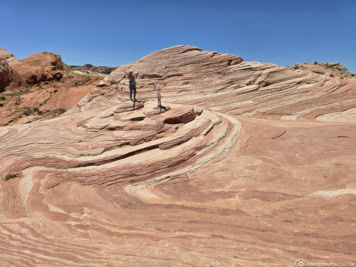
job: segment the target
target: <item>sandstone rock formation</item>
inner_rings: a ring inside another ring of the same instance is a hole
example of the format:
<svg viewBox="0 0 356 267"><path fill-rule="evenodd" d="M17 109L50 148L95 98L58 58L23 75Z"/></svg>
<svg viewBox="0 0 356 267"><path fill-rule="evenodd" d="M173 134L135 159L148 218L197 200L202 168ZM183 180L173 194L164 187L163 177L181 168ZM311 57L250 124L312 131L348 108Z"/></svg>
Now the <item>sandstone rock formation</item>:
<svg viewBox="0 0 356 267"><path fill-rule="evenodd" d="M15 58L11 53L5 50L0 48L1 74L0 86L0 90L4 90L5 88L9 91L16 90L18 91L19 87L37 84L43 82L62 79L63 74L61 71L63 68L63 64L60 56L52 53L44 52L32 55L20 61ZM8 64L4 63L5 60Z"/></svg>
<svg viewBox="0 0 356 267"><path fill-rule="evenodd" d="M0 92L1 92L5 90L5 88L13 87L20 87L25 84L25 83L21 77L10 67L8 62L7 60L3 58L4 59L0 59Z"/></svg>
<svg viewBox="0 0 356 267"><path fill-rule="evenodd" d="M100 75L77 75L72 72L68 73L65 73L63 78L58 81L46 82L35 85L31 87L23 88L19 91L6 91L0 94L0 126L19 124L56 117L75 106L86 94L104 78Z"/></svg>
<svg viewBox="0 0 356 267"><path fill-rule="evenodd" d="M0 49L0 92L4 91L6 87L18 87L23 85L24 83L23 79L9 66L9 63L13 62L18 60L11 54L11 53L1 48Z"/></svg>
<svg viewBox="0 0 356 267"><path fill-rule="evenodd" d="M353 111L356 95L355 84L341 79L336 79L326 75L321 75L313 72L281 67L271 63L247 62L238 56L202 51L198 48L190 46L178 46L150 54L139 61L118 68L97 88L92 89L94 90L77 105L76 110L85 110L105 105L112 105L128 98L128 81L124 77L123 70L138 73L137 86L138 98L144 100L155 100L155 95L152 83L159 83L163 85L162 100L171 103L178 103L196 105L235 116L239 115L258 118L289 120L323 120L325 115L334 121L356 121Z"/></svg>
<svg viewBox="0 0 356 267"><path fill-rule="evenodd" d="M11 53L1 48L0 49L0 60L3 59L5 59L7 62L11 62L17 60Z"/></svg>
<svg viewBox="0 0 356 267"><path fill-rule="evenodd" d="M307 63L301 64L297 63L292 67L295 69L299 69L311 71L319 74L328 75L332 77L347 78L351 78L356 76L352 73L347 70L343 65L337 62L330 62L332 63L324 62L320 63L316 62L312 63Z"/></svg>
<svg viewBox="0 0 356 267"><path fill-rule="evenodd" d="M58 118L21 125L0 128L0 174L8 180L0 180L0 242L2 246L1 261L7 266L294 266L297 259L322 263L356 263L355 215L356 185L354 175L356 171L356 150L355 83L307 71L296 70L267 63L246 62L239 56L207 52L191 46L177 46L152 53L138 61L117 69L75 107ZM127 82L122 70L138 72L137 87L139 102L134 106L128 100ZM163 83L162 104L171 107L168 111L160 113L156 106L152 83Z"/></svg>
<svg viewBox="0 0 356 267"><path fill-rule="evenodd" d="M4 59L0 59L0 91L2 91L9 83L11 79L10 75L10 71L11 71L6 60Z"/></svg>
<svg viewBox="0 0 356 267"><path fill-rule="evenodd" d="M86 65L81 66L85 69L95 72L105 74L109 74L117 68L112 67L102 66L94 66L90 64L84 64Z"/></svg>
<svg viewBox="0 0 356 267"><path fill-rule="evenodd" d="M107 75L92 73L81 73L79 75L73 71L62 71L63 64L61 60L60 56L46 52L32 55L19 62L11 53L0 48L0 126L31 122L35 120L40 120L55 117L76 105L80 99L84 97L90 90L94 86Z"/></svg>
<svg viewBox="0 0 356 267"><path fill-rule="evenodd" d="M61 71L63 68L62 61L60 56L55 54L46 52L36 54L32 55L20 61L15 60L9 63L12 69L18 73L27 83L32 85L41 82L55 80L59 80L63 75Z"/></svg>

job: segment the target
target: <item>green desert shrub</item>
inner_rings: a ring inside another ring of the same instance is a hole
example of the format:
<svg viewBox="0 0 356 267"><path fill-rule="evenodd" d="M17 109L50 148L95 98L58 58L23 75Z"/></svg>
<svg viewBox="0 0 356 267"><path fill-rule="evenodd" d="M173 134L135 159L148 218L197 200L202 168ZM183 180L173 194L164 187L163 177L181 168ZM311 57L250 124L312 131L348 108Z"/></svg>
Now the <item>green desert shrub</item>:
<svg viewBox="0 0 356 267"><path fill-rule="evenodd" d="M28 90L23 90L25 91L14 92L16 93L11 93L3 94L6 96L18 96L29 93L31 92Z"/></svg>
<svg viewBox="0 0 356 267"><path fill-rule="evenodd" d="M6 181L20 176L20 174L18 173L9 173L11 174L7 174L4 178L5 181L6 179Z"/></svg>
<svg viewBox="0 0 356 267"><path fill-rule="evenodd" d="M24 115L28 116L32 114L34 112L30 109L25 109L23 113L24 113Z"/></svg>
<svg viewBox="0 0 356 267"><path fill-rule="evenodd" d="M66 112L66 109L62 108L60 108L53 111L56 111L54 112L61 114Z"/></svg>

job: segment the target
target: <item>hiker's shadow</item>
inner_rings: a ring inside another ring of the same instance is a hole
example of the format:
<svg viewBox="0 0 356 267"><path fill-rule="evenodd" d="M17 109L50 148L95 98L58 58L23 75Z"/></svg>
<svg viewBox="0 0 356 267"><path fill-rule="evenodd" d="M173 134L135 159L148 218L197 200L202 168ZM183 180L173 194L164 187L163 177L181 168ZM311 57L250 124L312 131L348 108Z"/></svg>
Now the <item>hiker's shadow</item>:
<svg viewBox="0 0 356 267"><path fill-rule="evenodd" d="M161 113L162 109L165 111L167 111L167 107L166 107L162 105L159 106L160 110Z"/></svg>
<svg viewBox="0 0 356 267"><path fill-rule="evenodd" d="M133 103L132 110L139 109L143 107L145 103L145 101L133 101ZM137 102L137 107L136 105Z"/></svg>

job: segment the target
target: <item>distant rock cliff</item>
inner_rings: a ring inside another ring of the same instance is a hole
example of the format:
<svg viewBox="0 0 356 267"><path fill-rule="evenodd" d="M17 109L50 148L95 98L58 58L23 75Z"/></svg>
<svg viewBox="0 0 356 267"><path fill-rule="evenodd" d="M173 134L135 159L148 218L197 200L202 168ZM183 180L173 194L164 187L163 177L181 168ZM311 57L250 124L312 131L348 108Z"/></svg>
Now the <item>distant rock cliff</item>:
<svg viewBox="0 0 356 267"><path fill-rule="evenodd" d="M88 93L88 91L107 75L92 72L88 73L77 73L74 71L64 71L64 65L59 55L47 52L38 53L30 56L22 60L18 60L9 52L0 48L0 126L4 125L26 123L37 120L47 119L58 116L68 109L72 108L82 98Z"/></svg>
<svg viewBox="0 0 356 267"><path fill-rule="evenodd" d="M104 74L109 74L116 69L115 67L99 66L95 66L90 64L86 64L82 66L72 65L66 65L66 68L72 70L83 71L87 71Z"/></svg>

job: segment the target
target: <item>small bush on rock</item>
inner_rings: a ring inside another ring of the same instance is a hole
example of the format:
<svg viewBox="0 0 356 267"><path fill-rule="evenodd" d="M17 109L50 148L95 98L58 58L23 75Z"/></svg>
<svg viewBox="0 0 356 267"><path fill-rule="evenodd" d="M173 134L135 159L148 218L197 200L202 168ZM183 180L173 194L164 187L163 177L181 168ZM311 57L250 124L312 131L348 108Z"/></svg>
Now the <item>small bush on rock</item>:
<svg viewBox="0 0 356 267"><path fill-rule="evenodd" d="M24 112L25 115L28 116L32 114L34 112L30 109L26 109Z"/></svg>
<svg viewBox="0 0 356 267"><path fill-rule="evenodd" d="M20 177L20 174L18 173L11 173L7 175L4 177L4 181L5 179L6 181L17 177Z"/></svg>

